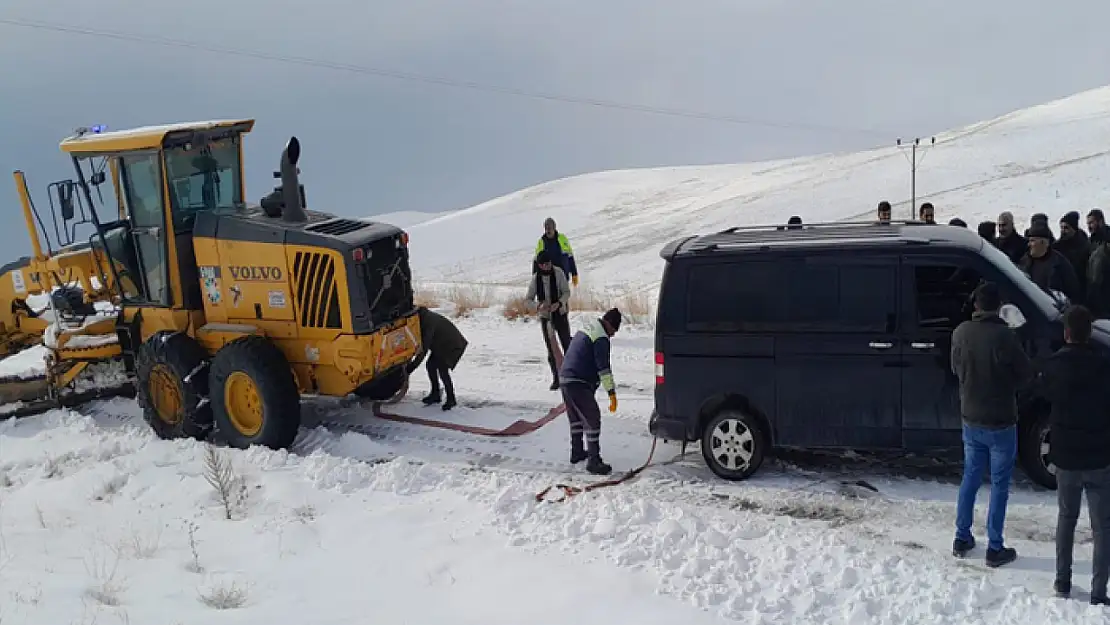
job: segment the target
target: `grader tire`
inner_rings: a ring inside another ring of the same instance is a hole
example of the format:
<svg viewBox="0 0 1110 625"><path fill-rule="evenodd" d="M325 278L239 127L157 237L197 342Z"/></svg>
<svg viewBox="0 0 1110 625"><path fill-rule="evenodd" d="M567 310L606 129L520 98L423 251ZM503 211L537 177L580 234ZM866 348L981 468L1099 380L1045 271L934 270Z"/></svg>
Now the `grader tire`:
<svg viewBox="0 0 1110 625"><path fill-rule="evenodd" d="M145 420L159 437L165 439L193 438L201 441L211 429L212 415L210 404L202 401L208 391L208 379L203 370L207 355L202 347L188 335L160 331L142 344L136 356L136 395Z"/></svg>
<svg viewBox="0 0 1110 625"><path fill-rule="evenodd" d="M255 445L284 450L292 445L300 426L300 397L293 373L283 353L265 337L245 336L228 343L218 351L212 359L209 375L210 400L218 439L237 449Z"/></svg>

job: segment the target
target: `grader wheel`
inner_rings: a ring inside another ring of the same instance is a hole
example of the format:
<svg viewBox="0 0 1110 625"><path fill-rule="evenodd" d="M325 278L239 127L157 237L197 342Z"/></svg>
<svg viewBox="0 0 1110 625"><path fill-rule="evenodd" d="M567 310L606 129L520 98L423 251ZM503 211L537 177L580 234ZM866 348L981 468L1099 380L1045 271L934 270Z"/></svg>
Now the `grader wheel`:
<svg viewBox="0 0 1110 625"><path fill-rule="evenodd" d="M260 336L246 336L228 343L218 351L212 359L209 375L210 400L218 437L232 447L241 448L257 445L278 449L287 448L292 445L300 426L300 397L292 371L283 353L270 340Z"/></svg>
<svg viewBox="0 0 1110 625"><path fill-rule="evenodd" d="M193 375L205 362L205 353L202 347L189 337L181 334L159 333L149 339L140 348L136 358L136 393L146 421L160 438L171 439L189 437L202 440L211 427L212 415L209 405L201 400L207 393L207 378L203 375Z"/></svg>

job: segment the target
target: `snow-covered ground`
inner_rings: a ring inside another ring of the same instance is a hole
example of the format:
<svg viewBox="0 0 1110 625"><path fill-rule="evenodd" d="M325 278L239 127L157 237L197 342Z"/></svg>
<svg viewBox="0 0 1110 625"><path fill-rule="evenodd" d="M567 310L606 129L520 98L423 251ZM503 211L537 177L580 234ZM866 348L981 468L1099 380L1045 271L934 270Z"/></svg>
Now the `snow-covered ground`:
<svg viewBox="0 0 1110 625"><path fill-rule="evenodd" d="M231 521L208 481L202 444L155 440L130 401L120 399L0 425L0 616L4 623L187 623L226 622L398 623L707 623L735 621L777 623L1106 623L1107 613L1082 602L1052 599L1054 499L1020 481L1011 499L1006 538L1020 551L1019 560L1007 569L987 570L977 557L961 562L950 557L955 485L866 469L838 471L773 461L747 483L730 484L712 478L694 447L680 460L677 445L660 445L653 465L638 480L557 503L535 501L536 492L556 482L587 484L591 478L567 463L567 421L562 417L524 438L488 438L373 419L368 409L338 400L306 400L305 428L291 453L256 450L224 453L243 481L233 490ZM398 412L496 426L539 417L558 402L549 382L537 324L505 321L487 312L458 322L472 344L455 375L461 406L451 414L418 405L428 383L420 374ZM650 330L626 327L615 340L615 369L622 401L618 413L604 416L602 451L619 472L641 464L652 446L646 427L652 380ZM1086 589L1091 534L1083 521L1077 555L1076 582ZM862 477L879 492L852 484Z"/></svg>
<svg viewBox="0 0 1110 625"><path fill-rule="evenodd" d="M291 453L259 450L217 452L235 468L226 506L210 483L208 447L191 441L165 442L152 437L133 401L118 399L0 424L0 623L416 623L791 623L852 624L1107 623L1106 610L1051 597L1056 501L1018 473L1007 518L1007 541L1019 550L1018 561L998 571L981 566L982 548L963 562L950 557L956 488L951 479L859 462L769 460L755 477L742 483L723 483L705 468L696 445L680 458L678 445L658 445L653 464L635 481L557 502L536 500L536 492L557 482L581 485L595 480L569 464L566 417L520 438L489 438L377 419L367 408L349 400L306 398L303 429ZM869 217L878 199L905 200L909 166L895 148L869 152L755 164L599 173L548 183L458 213L409 220L416 276L427 282L485 282L522 290L532 247L548 214L571 236L587 285L652 289L659 273L658 249L671 237L736 224L783 221L794 213L810 221ZM1110 136L1110 88L941 135L920 171L919 195L936 203L940 220L957 215L972 223L1009 208L1022 220L1037 210L1057 215L1097 204ZM428 385L421 369L399 413L494 427L541 416L560 402L551 390L542 339L535 322L508 322L492 310L479 310L458 322L471 344L455 376L461 406L449 413L418 404ZM644 463L653 445L647 427L653 381L652 332L627 323L613 343L620 410L603 416L602 454L620 472ZM1085 517L1080 523L1074 578L1081 592L1088 588L1091 536ZM31 352L0 364L7 377L37 362ZM987 486L981 492L975 532L982 542Z"/></svg>
<svg viewBox="0 0 1110 625"><path fill-rule="evenodd" d="M873 217L877 203L885 198L895 205L895 218L910 218L910 170L907 150L892 145L858 153L824 155L770 162L599 172L548 182L410 226L411 247L418 279L433 282L479 282L516 285L527 279L530 256L547 216L553 217L574 247L584 281L597 288L653 288L663 267L657 252L669 239L741 225L783 223L793 214L811 222ZM1106 203L1104 176L1110 164L1110 86L936 135L936 145L918 157L917 202L933 201L939 222L959 216L972 226L1009 209L1022 224L1035 212L1046 212L1053 225L1068 210L1086 211Z"/></svg>

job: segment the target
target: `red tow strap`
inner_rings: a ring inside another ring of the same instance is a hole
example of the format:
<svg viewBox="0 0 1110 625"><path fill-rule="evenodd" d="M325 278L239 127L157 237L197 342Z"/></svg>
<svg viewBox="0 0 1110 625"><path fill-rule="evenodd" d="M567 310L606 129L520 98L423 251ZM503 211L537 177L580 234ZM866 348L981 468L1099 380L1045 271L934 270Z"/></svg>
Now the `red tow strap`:
<svg viewBox="0 0 1110 625"><path fill-rule="evenodd" d="M596 482L579 487L560 483L545 488L534 496L537 502L547 501L553 503L563 502L578 494L606 487L616 486L632 479L646 469L652 461L658 440L656 436L652 442L651 450L647 459L642 465L627 472L617 478ZM563 496L558 499L545 500L545 496L553 489L557 489L563 491Z"/></svg>
<svg viewBox="0 0 1110 625"><path fill-rule="evenodd" d="M384 412L379 405L375 404L373 408L375 416L386 420L451 430L471 434L494 437L516 437L531 433L543 427L565 412L565 405L561 403L552 409L543 417L537 421L517 420L501 430L490 428L421 418Z"/></svg>

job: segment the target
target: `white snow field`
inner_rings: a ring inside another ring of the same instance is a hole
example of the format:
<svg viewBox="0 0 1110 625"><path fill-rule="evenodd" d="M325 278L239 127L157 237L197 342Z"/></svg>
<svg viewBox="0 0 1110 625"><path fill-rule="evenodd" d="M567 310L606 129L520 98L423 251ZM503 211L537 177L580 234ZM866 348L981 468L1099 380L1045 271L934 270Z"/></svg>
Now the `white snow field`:
<svg viewBox="0 0 1110 625"><path fill-rule="evenodd" d="M953 480L867 464L769 460L751 480L731 484L711 476L694 444L681 459L679 445L659 443L651 466L635 480L561 501L536 501L536 492L558 482L582 485L598 480L568 463L568 426L564 416L526 436L493 438L382 420L353 400L304 398L304 427L291 452L218 450L192 441L160 441L149 432L132 400L112 400L0 424L0 623L127 623L161 625L204 623L425 624L731 623L932 625L1108 623L1110 612L1087 604L1092 536L1085 516L1080 522L1075 566L1076 600L1052 598L1056 499L1016 472L1006 527L1006 540L1020 552L1016 563L995 571L982 566L982 547L963 561L950 557L956 490ZM546 216L555 216L575 247L584 276L591 286L652 288L660 270L658 250L670 237L736 224L783 221L793 213L812 221L869 216L877 200L907 198L907 161L895 148L757 164L600 173L547 183L476 207L411 225L414 267L422 281L497 283L523 292L530 253ZM1009 208L1021 219L1038 210L1053 216L1097 205L1110 137L1110 90L1102 89L943 135L922 168L919 187L944 220L957 214L971 223ZM418 403L429 386L422 368L396 412L490 427L539 418L560 402L550 383L542 340L536 322L506 320L493 308L457 320L471 345L454 375L461 406L449 413ZM654 381L651 327L627 323L613 342L620 410L603 416L602 453L619 473L642 464L653 446L647 427ZM234 468L226 505L209 482L208 449ZM4 376L16 376L42 360L33 354L0 363ZM988 486L980 490L975 533L982 545ZM580 328L591 313L575 313L571 326Z"/></svg>
<svg viewBox="0 0 1110 625"><path fill-rule="evenodd" d="M553 217L574 248L582 277L593 288L605 290L653 289L663 268L658 253L664 242L682 235L704 233L738 225L781 223L795 213L808 222L874 217L877 202L886 198L895 206L895 218L910 218L910 170L907 150L892 145L858 153L824 155L768 162L599 172L552 181L410 226L411 244L418 279L428 282L483 282L491 284L518 284L528 278L530 254L548 216ZM936 135L936 145L918 157L917 202L933 201L939 222L959 216L972 227L1009 209L1021 224L1034 212L1048 213L1053 226L1067 210L1086 211L1108 201L1104 175L1110 165L1110 87L1104 87Z"/></svg>

